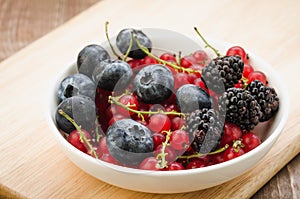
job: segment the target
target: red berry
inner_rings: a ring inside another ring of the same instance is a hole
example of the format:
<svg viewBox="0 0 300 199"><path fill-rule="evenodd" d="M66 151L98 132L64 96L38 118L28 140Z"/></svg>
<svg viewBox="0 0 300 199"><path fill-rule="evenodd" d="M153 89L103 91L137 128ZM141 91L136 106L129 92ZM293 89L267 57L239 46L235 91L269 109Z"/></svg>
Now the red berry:
<svg viewBox="0 0 300 199"><path fill-rule="evenodd" d="M255 80L259 80L260 81L265 85L267 84L267 80L266 76L263 72L259 71L255 71L251 72L248 76L248 84L253 81Z"/></svg>
<svg viewBox="0 0 300 199"><path fill-rule="evenodd" d="M143 65L158 64L158 62L153 58L149 56L147 56L141 60L140 61L141 66L143 63Z"/></svg>
<svg viewBox="0 0 300 199"><path fill-rule="evenodd" d="M156 132L169 131L171 127L171 122L168 116L163 114L155 114L150 117L148 127L151 131Z"/></svg>
<svg viewBox="0 0 300 199"><path fill-rule="evenodd" d="M113 115L113 116L109 121L108 125L110 126L116 122L116 121L127 118L126 116L120 114L117 114Z"/></svg>
<svg viewBox="0 0 300 199"><path fill-rule="evenodd" d="M180 65L185 68L189 68L190 67L194 64L196 64L196 59L194 57L190 56L185 56L181 58L180 61Z"/></svg>
<svg viewBox="0 0 300 199"><path fill-rule="evenodd" d="M225 146L227 144L232 145L234 141L240 139L242 135L242 131L238 125L231 123L226 122L224 126L224 132L221 139L220 146L221 147Z"/></svg>
<svg viewBox="0 0 300 199"><path fill-rule="evenodd" d="M104 154L105 154L109 153L106 142L106 137L102 137L104 138L101 138L98 144L98 146L96 150L96 152L98 156L99 157L100 157Z"/></svg>
<svg viewBox="0 0 300 199"><path fill-rule="evenodd" d="M145 158L141 163L140 162L139 169L148 170L159 170L159 168L157 168L158 160L154 157L147 157L149 158Z"/></svg>
<svg viewBox="0 0 300 199"><path fill-rule="evenodd" d="M167 170L171 171L178 170L184 170L184 167L181 163L177 162L171 162L173 163L169 164Z"/></svg>
<svg viewBox="0 0 300 199"><path fill-rule="evenodd" d="M182 126L184 126L186 122L185 121L183 118L177 116L171 119L171 130L174 131L182 128Z"/></svg>
<svg viewBox="0 0 300 199"><path fill-rule="evenodd" d="M167 162L169 163L174 162L177 158L177 154L176 152L172 147L168 146L166 147L165 148L164 153L167 154L166 157L165 156ZM154 154L156 156L161 153L162 153L162 149L163 147L164 146L160 145L155 149Z"/></svg>
<svg viewBox="0 0 300 199"><path fill-rule="evenodd" d="M176 56L175 58L174 54L168 53L165 53L161 54L161 56L159 58L165 61L169 61L167 62L171 61L175 63L177 63Z"/></svg>
<svg viewBox="0 0 300 199"><path fill-rule="evenodd" d="M178 112L179 111L178 107L174 104L170 104L166 105L165 111L168 112L172 112L173 111ZM167 116L170 118L171 119L175 117L176 116L171 114Z"/></svg>
<svg viewBox="0 0 300 199"><path fill-rule="evenodd" d="M122 96L119 100L119 102L128 107L131 109L136 110L138 110L138 101L136 97L132 95L126 95ZM128 115L133 115L134 113L134 112L126 110L126 109L118 105L116 107L118 114L125 115L125 116Z"/></svg>
<svg viewBox="0 0 300 199"><path fill-rule="evenodd" d="M181 150L186 149L189 147L189 135L186 131L182 130L176 130L174 131L173 131L170 137L170 143L171 147L172 147L177 150Z"/></svg>
<svg viewBox="0 0 300 199"><path fill-rule="evenodd" d="M227 56L232 56L236 55L240 56L243 62L246 63L247 61L247 55L245 51L242 47L238 46L234 46L230 48L229 48L226 53Z"/></svg>
<svg viewBox="0 0 300 199"><path fill-rule="evenodd" d="M227 161L238 157L244 154L245 153L243 149L242 148L238 148L231 147L227 148L223 155L224 155L224 161Z"/></svg>
<svg viewBox="0 0 300 199"><path fill-rule="evenodd" d="M206 162L204 160L197 158L196 158L192 160L188 163L187 168L188 169L192 169L201 168L207 166Z"/></svg>
<svg viewBox="0 0 300 199"><path fill-rule="evenodd" d="M203 80L200 78L194 80L194 84L198 86L206 91L208 91L208 89L207 89L205 84Z"/></svg>
<svg viewBox="0 0 300 199"><path fill-rule="evenodd" d="M81 139L79 131L75 130L73 131L69 134L67 141L68 139L68 142L81 151L85 153L89 152L88 151L88 148L86 143L85 143L83 139ZM90 140L90 134L86 131L82 129L83 130L81 130L84 136L89 140Z"/></svg>
<svg viewBox="0 0 300 199"><path fill-rule="evenodd" d="M243 73L242 75L246 78L248 78L249 74L253 72L254 70L252 66L248 64L244 64L244 68Z"/></svg>
<svg viewBox="0 0 300 199"><path fill-rule="evenodd" d="M202 66L205 66L207 62L208 63L210 60L210 59L208 55L205 51L201 50L198 50L194 52L192 56L196 59L196 63Z"/></svg>
<svg viewBox="0 0 300 199"><path fill-rule="evenodd" d="M243 84L242 80L239 80L237 84L234 85L235 88L243 88Z"/></svg>
<svg viewBox="0 0 300 199"><path fill-rule="evenodd" d="M258 135L254 134L256 133L249 132L242 135L242 142L244 145L243 150L246 152L248 152L255 148L259 145L261 144L261 140Z"/></svg>
<svg viewBox="0 0 300 199"><path fill-rule="evenodd" d="M220 152L222 153L219 153L211 155L210 156L212 164L218 164L224 162L224 152Z"/></svg>
<svg viewBox="0 0 300 199"><path fill-rule="evenodd" d="M189 81L189 75L185 73L177 73L174 77L174 89L175 91L180 87L186 84L187 84L191 83Z"/></svg>
<svg viewBox="0 0 300 199"><path fill-rule="evenodd" d="M159 146L164 142L165 142L166 138L164 134L160 133L153 133L152 138L153 138L154 148L155 149Z"/></svg>
<svg viewBox="0 0 300 199"><path fill-rule="evenodd" d="M130 60L127 62L131 67L133 69L139 66L140 64L141 66L140 62L141 61L137 59L133 59L131 60Z"/></svg>
<svg viewBox="0 0 300 199"><path fill-rule="evenodd" d="M106 153L102 154L99 158L100 160L110 163L114 164L119 165L119 163L114 157L109 154L111 153Z"/></svg>

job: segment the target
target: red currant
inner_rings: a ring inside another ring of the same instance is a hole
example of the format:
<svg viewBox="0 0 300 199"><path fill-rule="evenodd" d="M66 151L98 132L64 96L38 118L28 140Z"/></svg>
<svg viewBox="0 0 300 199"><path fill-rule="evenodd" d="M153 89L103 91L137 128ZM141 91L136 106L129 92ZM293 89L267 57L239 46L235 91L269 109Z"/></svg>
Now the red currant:
<svg viewBox="0 0 300 199"><path fill-rule="evenodd" d="M164 142L165 142L166 138L164 134L160 133L153 133L152 138L153 138L154 148L155 149L159 146Z"/></svg>
<svg viewBox="0 0 300 199"><path fill-rule="evenodd" d="M177 61L175 55L170 53L163 53L159 58L162 60L170 62L171 61L175 63L177 63Z"/></svg>
<svg viewBox="0 0 300 199"><path fill-rule="evenodd" d="M158 64L158 62L153 58L149 56L147 56L141 60L140 61L141 66L143 63L143 65Z"/></svg>
<svg viewBox="0 0 300 199"><path fill-rule="evenodd" d="M140 60L136 59L131 59L133 60L130 60L127 62L131 67L133 69L139 66L140 64L141 66Z"/></svg>
<svg viewBox="0 0 300 199"><path fill-rule="evenodd" d="M184 119L180 117L177 116L171 119L171 130L174 131L182 128L185 124L186 123Z"/></svg>
<svg viewBox="0 0 300 199"><path fill-rule="evenodd" d="M101 138L98 144L98 146L96 150L96 152L98 156L99 157L100 157L104 154L105 154L109 153L106 142L106 137L102 137L104 138Z"/></svg>
<svg viewBox="0 0 300 199"><path fill-rule="evenodd" d="M248 84L253 81L255 80L259 80L260 81L265 85L267 84L267 80L266 76L263 72L259 71L255 71L251 72L248 76Z"/></svg>
<svg viewBox="0 0 300 199"><path fill-rule="evenodd" d="M186 149L189 147L189 136L187 132L183 130L176 130L174 131L173 131L170 137L170 143L171 147L172 147L177 150L181 150Z"/></svg>
<svg viewBox="0 0 300 199"><path fill-rule="evenodd" d="M256 133L249 132L244 134L243 133L241 140L242 138L242 142L244 145L243 150L246 152L248 152L255 148L259 145L261 144L261 140L258 135L254 134Z"/></svg>
<svg viewBox="0 0 300 199"><path fill-rule="evenodd" d="M85 143L83 139L81 139L80 132L76 130L75 130L71 132L68 137L68 142L81 151L85 153L89 152L88 151L88 148L86 143ZM83 130L81 130L84 136L89 140L90 140L90 134L86 131L82 129Z"/></svg>
<svg viewBox="0 0 300 199"><path fill-rule="evenodd" d="M201 168L207 166L206 162L204 160L197 158L196 158L192 160L188 163L187 168L188 169L192 169Z"/></svg>
<svg viewBox="0 0 300 199"><path fill-rule="evenodd" d="M99 157L100 160L110 163L114 164L119 165L119 163L114 157L109 154L111 153L103 153L105 154L101 154L103 155Z"/></svg>
<svg viewBox="0 0 300 199"><path fill-rule="evenodd" d="M242 131L238 125L231 123L226 122L224 125L224 132L221 139L220 146L221 147L225 146L227 144L232 145L234 141L240 139L242 135Z"/></svg>
<svg viewBox="0 0 300 199"><path fill-rule="evenodd" d="M109 121L108 125L110 126L116 122L116 121L127 118L126 116L120 114L117 114L113 115L113 116Z"/></svg>
<svg viewBox="0 0 300 199"><path fill-rule="evenodd" d="M208 91L208 89L207 89L205 84L203 80L200 78L198 78L194 80L194 84L198 86L206 91Z"/></svg>
<svg viewBox="0 0 300 199"><path fill-rule="evenodd" d="M249 74L253 72L254 70L252 66L248 64L244 64L243 76L246 78L248 78Z"/></svg>
<svg viewBox="0 0 300 199"><path fill-rule="evenodd" d="M230 147L227 149L226 150L223 155L224 155L224 161L227 161L238 157L244 154L245 153L243 149L239 147L238 148Z"/></svg>
<svg viewBox="0 0 300 199"><path fill-rule="evenodd" d="M140 162L139 169L148 170L156 170L156 171L160 169L158 167L157 169L158 160L154 157L147 157L149 158L145 158L141 163Z"/></svg>
<svg viewBox="0 0 300 199"><path fill-rule="evenodd" d="M177 154L176 152L172 147L168 146L166 147L165 148L164 153L166 154L166 158L165 156L167 162L169 163L174 162L177 158ZM162 153L162 147L164 146L160 145L155 149L154 154L156 156L161 153Z"/></svg>
<svg viewBox="0 0 300 199"><path fill-rule="evenodd" d="M119 100L119 102L134 110L138 110L138 101L136 97L132 95L126 95L122 96ZM133 115L134 113L134 112L126 110L126 109L120 106L118 106L116 107L118 114L126 115L125 116L129 114L129 115Z"/></svg>
<svg viewBox="0 0 300 199"><path fill-rule="evenodd" d="M201 50L198 50L194 52L192 56L196 59L196 63L202 66L205 66L207 62L208 63L210 60L210 59L208 55L205 51Z"/></svg>
<svg viewBox="0 0 300 199"><path fill-rule="evenodd" d="M177 162L171 162L173 163L169 164L167 170L171 171L178 170L184 170L184 167L181 163Z"/></svg>
<svg viewBox="0 0 300 199"><path fill-rule="evenodd" d="M187 84L191 83L189 81L189 75L185 73L177 73L174 77L174 89L175 91L180 87L186 84Z"/></svg>
<svg viewBox="0 0 300 199"><path fill-rule="evenodd" d="M194 57L190 56L185 56L181 58L180 61L180 65L185 68L189 68L190 67L194 64L196 64L196 59Z"/></svg>
<svg viewBox="0 0 300 199"><path fill-rule="evenodd" d="M169 131L171 127L171 122L168 116L163 114L155 114L150 117L148 127L151 131L156 132Z"/></svg>
<svg viewBox="0 0 300 199"><path fill-rule="evenodd" d="M243 62L246 63L247 61L247 55L245 51L242 47L238 46L234 46L230 48L229 48L226 53L227 56L232 56L236 55L240 56Z"/></svg>

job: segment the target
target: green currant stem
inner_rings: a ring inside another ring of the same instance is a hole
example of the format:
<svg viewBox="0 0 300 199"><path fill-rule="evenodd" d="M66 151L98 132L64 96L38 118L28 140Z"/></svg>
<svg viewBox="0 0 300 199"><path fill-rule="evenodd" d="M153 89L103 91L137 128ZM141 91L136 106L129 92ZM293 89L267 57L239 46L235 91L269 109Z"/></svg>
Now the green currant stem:
<svg viewBox="0 0 300 199"><path fill-rule="evenodd" d="M95 127L96 139L97 144L103 136L100 134L99 133L98 127L100 126L99 122L98 121L98 115L95 121L95 123L96 129Z"/></svg>
<svg viewBox="0 0 300 199"><path fill-rule="evenodd" d="M137 114L139 118L140 116L143 122L144 120L144 116L142 116L146 114L148 115L161 114L170 115L183 116L185 119L186 115L183 113L182 113L174 111L170 111L166 112L162 111L141 111L135 110L131 108L130 107L130 106L120 103L118 99L120 99L120 97L115 97L109 96L109 103L113 103L129 111Z"/></svg>
<svg viewBox="0 0 300 199"><path fill-rule="evenodd" d="M191 155L185 156L178 156L177 158L181 159L185 159L196 158L206 155L211 155L223 152L230 146L227 144L225 146L217 150L206 154L200 153L196 153Z"/></svg>
<svg viewBox="0 0 300 199"><path fill-rule="evenodd" d="M107 40L113 53L117 58L121 60L121 58L115 50L111 43L108 32L108 26L109 22L107 21L106 20L105 27L105 32Z"/></svg>
<svg viewBox="0 0 300 199"><path fill-rule="evenodd" d="M180 50L178 53L178 63L181 63L182 53Z"/></svg>
<svg viewBox="0 0 300 199"><path fill-rule="evenodd" d="M131 34L129 46L127 50L125 55L124 56L123 61L127 61L126 60L132 48L133 42L133 30L131 30L130 33Z"/></svg>
<svg viewBox="0 0 300 199"><path fill-rule="evenodd" d="M243 87L241 88L245 89L248 85L248 81L249 81L246 77L242 76L241 80L243 84Z"/></svg>
<svg viewBox="0 0 300 199"><path fill-rule="evenodd" d="M214 52L217 56L218 57L222 56L221 55L218 50L209 44L202 35L197 28L198 27L194 27L194 29L196 32L200 37L205 44L206 46L204 47L207 47L213 50Z"/></svg>
<svg viewBox="0 0 300 199"><path fill-rule="evenodd" d="M161 153L159 153L156 157L156 158L158 161L157 166L156 164L156 168L160 169L167 168L168 161L167 163L166 156L169 154L164 152L166 148L169 144L170 137L172 133L171 131L164 131L161 133L166 133L166 139L162 144Z"/></svg>
<svg viewBox="0 0 300 199"><path fill-rule="evenodd" d="M175 64L174 63L163 60L158 57L157 57L150 52L149 52L148 48L147 48L141 44L140 43L136 37L136 42L139 48L146 54L150 57L151 57L157 61L163 64L163 65L167 65L172 67L173 68L178 72L179 71L181 71L189 73L201 73L201 71L199 70L195 70L187 68L182 67Z"/></svg>
<svg viewBox="0 0 300 199"><path fill-rule="evenodd" d="M95 151L92 145L89 140L84 134L80 126L76 123L74 119L73 119L66 113L61 109L59 109L58 112L74 125L74 126L79 133L80 135L80 139L81 141L86 143L90 150L90 151L95 157L96 158L98 159L97 153Z"/></svg>

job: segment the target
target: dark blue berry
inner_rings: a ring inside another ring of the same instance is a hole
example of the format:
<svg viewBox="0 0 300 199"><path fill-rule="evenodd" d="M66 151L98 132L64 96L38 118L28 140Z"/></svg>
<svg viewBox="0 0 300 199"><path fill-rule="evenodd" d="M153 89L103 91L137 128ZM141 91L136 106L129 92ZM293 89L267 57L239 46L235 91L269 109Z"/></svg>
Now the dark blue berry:
<svg viewBox="0 0 300 199"><path fill-rule="evenodd" d="M60 102L70 97L79 95L83 95L89 97L93 100L95 99L95 95L96 87L95 83L87 76L79 73L80 74L76 74L70 75L63 79L60 84L57 95L58 97L59 102Z"/></svg>
<svg viewBox="0 0 300 199"><path fill-rule="evenodd" d="M140 100L146 103L151 103L153 104L162 102L168 98L169 98L173 91L174 85L174 79L172 74L170 70L166 67L162 65L158 64L157 64L147 66L146 67L139 71L134 80L134 90Z"/></svg>
<svg viewBox="0 0 300 199"><path fill-rule="evenodd" d="M110 57L107 51L101 46L94 44L90 45L89 45L82 49L79 54L77 60L77 66L79 73L85 74L86 75L91 78L95 68L101 61L105 60L110 59Z"/></svg>
<svg viewBox="0 0 300 199"><path fill-rule="evenodd" d="M124 164L129 165L138 165L141 161L147 157L151 156L153 152L153 141L151 132L148 128L141 124L131 119L123 119L117 121L112 125L108 128L106 136L106 142L110 153L115 159Z"/></svg>
<svg viewBox="0 0 300 199"><path fill-rule="evenodd" d="M132 40L132 46L130 50L130 52L128 56L134 59L141 59L145 57L146 57L146 55L139 47L135 39L139 39L138 40L142 46L146 47L150 52L152 47L152 43L151 41L141 30L131 29L122 29L117 36L116 40L116 44L121 53L125 55L127 51L130 46L130 40Z"/></svg>
<svg viewBox="0 0 300 199"><path fill-rule="evenodd" d="M74 125L58 112L59 109L61 109L68 115L72 118L74 119L74 121L84 129L90 132L95 129L96 113L96 109L94 101L89 98L90 97L80 96L72 96L74 97L67 98L60 103L56 109L55 118L58 128L67 133L69 133L75 129Z"/></svg>
<svg viewBox="0 0 300 199"><path fill-rule="evenodd" d="M94 71L93 78L94 82L96 82L99 88L110 91L116 91L124 89L127 87L131 80L133 73L129 64L123 61L119 60L115 60L113 61L109 60L105 60L98 64Z"/></svg>
<svg viewBox="0 0 300 199"><path fill-rule="evenodd" d="M191 84L187 84L182 86L178 89L176 93L176 97L177 103L182 113L183 112L192 112L198 109L209 108L207 109L211 108L212 104L211 98L206 91L205 91L201 88L195 85Z"/></svg>

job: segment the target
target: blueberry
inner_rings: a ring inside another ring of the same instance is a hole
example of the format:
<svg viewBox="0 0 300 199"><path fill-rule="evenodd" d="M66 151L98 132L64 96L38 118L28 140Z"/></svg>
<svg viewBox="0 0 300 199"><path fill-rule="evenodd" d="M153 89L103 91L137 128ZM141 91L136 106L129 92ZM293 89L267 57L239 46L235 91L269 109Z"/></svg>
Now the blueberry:
<svg viewBox="0 0 300 199"><path fill-rule="evenodd" d="M83 48L78 55L77 62L77 66L79 73L81 73L86 75L91 78L92 78L92 75L95 68L101 61L105 60L110 59L110 57L108 53L102 46L94 44L90 45L89 45Z"/></svg>
<svg viewBox="0 0 300 199"><path fill-rule="evenodd" d="M151 41L141 30L131 29L127 28L129 29L124 29L119 32L116 39L116 44L121 53L125 55L130 45L130 41L132 38L132 46L130 52L128 56L134 59L141 59L147 56L146 55L141 49L140 49L135 40L135 39L139 39L138 40L142 46L146 47L150 52L152 47L152 43Z"/></svg>
<svg viewBox="0 0 300 199"><path fill-rule="evenodd" d="M129 165L138 165L144 159L149 156L153 155L153 141L151 132L148 128L141 124L131 119L123 119L117 121L112 125L108 128L106 136L106 141L110 154L117 160L124 164Z"/></svg>
<svg viewBox="0 0 300 199"><path fill-rule="evenodd" d="M176 93L176 97L177 103L182 113L183 112L192 112L198 109L209 108L211 108L212 104L212 102L211 98L206 91L205 91L201 88L195 85L191 84L185 84L178 89Z"/></svg>
<svg viewBox="0 0 300 199"><path fill-rule="evenodd" d="M89 97L93 100L95 99L95 95L96 87L95 83L87 76L79 73L80 74L76 74L70 75L63 79L60 84L57 95L58 97L59 102L60 102L70 97L79 95L83 95Z"/></svg>
<svg viewBox="0 0 300 199"><path fill-rule="evenodd" d="M171 96L174 86L174 79L172 74L170 70L166 67L162 65L158 64L153 64L155 65L150 65L145 67L141 70L139 71L134 80L134 90L140 100L146 103L151 103L153 104L162 102Z"/></svg>
<svg viewBox="0 0 300 199"><path fill-rule="evenodd" d="M115 60L113 61L109 60L105 60L98 64L96 68L95 69L93 76L93 81L97 83L98 87L109 91L116 91L120 90L125 89L130 82L132 77L133 73L129 64L123 61L119 60Z"/></svg>
<svg viewBox="0 0 300 199"><path fill-rule="evenodd" d="M55 114L55 118L58 128L67 133L69 133L75 129L74 125L65 118L65 117L58 113L58 110L61 109L72 118L74 119L76 123L82 127L84 129L90 132L95 129L96 113L96 109L94 101L89 98L90 97L80 96L72 96L74 97L67 98L61 102L58 106Z"/></svg>

